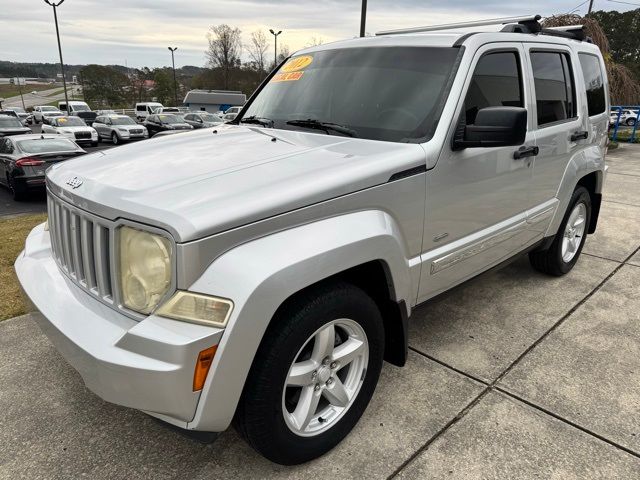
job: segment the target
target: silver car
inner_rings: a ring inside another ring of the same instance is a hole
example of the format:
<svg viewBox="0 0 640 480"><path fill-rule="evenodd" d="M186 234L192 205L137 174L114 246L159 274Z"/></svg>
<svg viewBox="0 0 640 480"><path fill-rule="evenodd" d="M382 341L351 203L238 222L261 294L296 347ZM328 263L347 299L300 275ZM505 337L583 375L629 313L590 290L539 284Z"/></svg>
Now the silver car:
<svg viewBox="0 0 640 480"><path fill-rule="evenodd" d="M568 273L577 262L587 236L596 230L604 183L609 101L605 65L599 49L576 32L540 29L539 16L510 19L499 31L471 33L465 30L396 31L308 48L294 54L261 85L238 118L228 124L99 152L48 169L49 221L33 229L15 267L24 290L39 310L38 321L56 347L80 373L88 388L105 400L143 411L186 431L221 432L233 423L250 445L275 463L296 464L318 457L338 444L357 423L373 395L384 361L400 366L406 364L410 317L416 306L515 256L528 253L533 268L555 277Z"/></svg>
<svg viewBox="0 0 640 480"><path fill-rule="evenodd" d="M110 114L97 116L92 126L98 133L98 141L106 140L110 141L115 145L125 142L135 140L141 140L149 137L146 127L135 122L130 116Z"/></svg>

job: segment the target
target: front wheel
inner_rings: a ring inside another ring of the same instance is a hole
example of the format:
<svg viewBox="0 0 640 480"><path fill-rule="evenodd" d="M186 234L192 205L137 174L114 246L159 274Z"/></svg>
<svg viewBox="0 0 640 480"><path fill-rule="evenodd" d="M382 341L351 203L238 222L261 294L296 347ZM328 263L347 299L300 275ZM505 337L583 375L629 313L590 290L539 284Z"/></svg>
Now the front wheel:
<svg viewBox="0 0 640 480"><path fill-rule="evenodd" d="M634 126L636 121L634 118L629 118L628 120L627 118L626 124L629 126Z"/></svg>
<svg viewBox="0 0 640 480"><path fill-rule="evenodd" d="M550 247L546 250L536 251L529 253L530 262L534 268L544 273L556 276L564 275L572 269L579 257L585 242L591 215L591 201L589 193L585 188L580 186L574 192L560 227Z"/></svg>
<svg viewBox="0 0 640 480"><path fill-rule="evenodd" d="M286 465L303 463L324 454L340 442L354 427L370 401L380 374L384 348L384 334L381 315L375 303L364 291L350 284L340 283L322 287L296 297L280 310L272 321L253 362L234 421L237 429L250 445L271 461Z"/></svg>
<svg viewBox="0 0 640 480"><path fill-rule="evenodd" d="M111 137L113 145L117 145L120 144L120 140L118 136L115 132L113 132Z"/></svg>

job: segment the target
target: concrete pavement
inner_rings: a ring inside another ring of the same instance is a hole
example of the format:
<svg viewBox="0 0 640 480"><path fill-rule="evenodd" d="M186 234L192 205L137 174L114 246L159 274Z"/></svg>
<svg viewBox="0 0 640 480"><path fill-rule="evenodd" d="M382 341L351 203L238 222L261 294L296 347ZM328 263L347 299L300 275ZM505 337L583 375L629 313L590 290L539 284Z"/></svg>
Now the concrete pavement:
<svg viewBox="0 0 640 480"><path fill-rule="evenodd" d="M584 253L573 272L562 278L547 277L532 270L524 257L503 269L476 278L416 310L411 318L410 357L406 368L384 365L381 381L372 402L359 424L340 446L318 460L296 467L280 467L260 458L230 429L210 445L202 445L171 431L139 412L108 404L86 390L79 376L68 366L28 316L0 322L0 478L156 478L160 479L329 478L480 478L640 479L640 202L640 147L625 145L607 157L610 168L598 232L588 238Z"/></svg>

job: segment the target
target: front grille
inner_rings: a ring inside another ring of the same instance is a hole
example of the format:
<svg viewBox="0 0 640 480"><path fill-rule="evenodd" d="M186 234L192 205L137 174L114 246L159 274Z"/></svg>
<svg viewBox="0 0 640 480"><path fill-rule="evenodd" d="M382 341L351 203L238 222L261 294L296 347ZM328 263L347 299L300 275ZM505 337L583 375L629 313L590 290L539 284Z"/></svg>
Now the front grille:
<svg viewBox="0 0 640 480"><path fill-rule="evenodd" d="M130 129L130 134L143 134L143 130L141 129L132 129L131 131Z"/></svg>
<svg viewBox="0 0 640 480"><path fill-rule="evenodd" d="M80 287L108 304L114 305L114 294L116 290L114 270L115 265L112 261L114 231L111 225L107 221L91 215L68 204L48 192L48 219L52 248L55 259L61 269Z"/></svg>
<svg viewBox="0 0 640 480"><path fill-rule="evenodd" d="M76 139L91 139L91 133L89 132L75 132L75 134L74 134Z"/></svg>

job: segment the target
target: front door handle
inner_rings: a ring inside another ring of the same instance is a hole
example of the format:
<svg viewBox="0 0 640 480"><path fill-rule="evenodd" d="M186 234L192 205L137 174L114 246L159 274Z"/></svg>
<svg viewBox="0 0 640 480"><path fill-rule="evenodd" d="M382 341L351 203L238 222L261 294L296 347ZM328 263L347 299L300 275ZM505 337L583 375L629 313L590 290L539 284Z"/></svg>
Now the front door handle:
<svg viewBox="0 0 640 480"><path fill-rule="evenodd" d="M537 156L539 152L539 147L535 146L523 146L513 154L513 158L516 159L521 159L527 157Z"/></svg>
<svg viewBox="0 0 640 480"><path fill-rule="evenodd" d="M570 138L572 142L583 139L587 139L588 137L588 131L577 131L572 134Z"/></svg>

